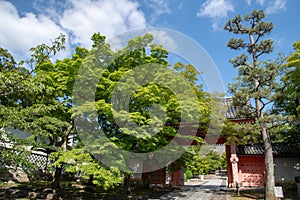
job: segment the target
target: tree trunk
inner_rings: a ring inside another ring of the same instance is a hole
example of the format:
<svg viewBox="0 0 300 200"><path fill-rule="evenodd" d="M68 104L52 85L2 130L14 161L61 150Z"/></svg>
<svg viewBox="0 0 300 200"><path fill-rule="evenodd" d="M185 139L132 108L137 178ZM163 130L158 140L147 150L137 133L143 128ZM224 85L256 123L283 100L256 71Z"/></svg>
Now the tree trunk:
<svg viewBox="0 0 300 200"><path fill-rule="evenodd" d="M145 189L149 189L150 188L151 176L151 172L147 172L143 174L143 186Z"/></svg>
<svg viewBox="0 0 300 200"><path fill-rule="evenodd" d="M51 185L54 188L60 188L60 180L62 172L62 168L63 164L60 165L62 166L56 167L56 168L54 176L54 180ZM68 127L65 133L65 137L61 140L63 140L61 146L64 152L68 151L67 150L67 146L68 138L73 128L73 123L71 123Z"/></svg>
<svg viewBox="0 0 300 200"><path fill-rule="evenodd" d="M130 184L130 174L126 173L124 173L124 179L123 186L125 194L131 194L130 187L129 188Z"/></svg>
<svg viewBox="0 0 300 200"><path fill-rule="evenodd" d="M274 189L275 185L274 168L273 154L272 145L265 121L264 122L260 122L261 128L261 133L263 141L265 155L266 177L265 198L267 200L274 200L278 199L275 196ZM264 117L264 113L263 109L264 107L261 98L255 98L256 114L257 120L259 121L263 121ZM252 51L253 61L253 67L258 69L259 65L259 64L255 46L255 42L254 38L252 34L249 34L250 42L251 46L253 47ZM257 92L259 91L261 84L259 77L255 77L255 82L254 91Z"/></svg>
<svg viewBox="0 0 300 200"><path fill-rule="evenodd" d="M88 185L93 186L94 176L92 173L89 177Z"/></svg>
<svg viewBox="0 0 300 200"><path fill-rule="evenodd" d="M262 131L261 130L264 145L265 157L266 175L266 180L265 195L265 199L268 200L277 200L276 196L275 198L275 193L274 189L275 185L274 168L273 152L272 147L271 141L265 124L263 124Z"/></svg>
<svg viewBox="0 0 300 200"><path fill-rule="evenodd" d="M60 183L60 179L62 172L62 167L56 167L55 173L54 176L54 180L51 184L52 188L58 189L61 188Z"/></svg>

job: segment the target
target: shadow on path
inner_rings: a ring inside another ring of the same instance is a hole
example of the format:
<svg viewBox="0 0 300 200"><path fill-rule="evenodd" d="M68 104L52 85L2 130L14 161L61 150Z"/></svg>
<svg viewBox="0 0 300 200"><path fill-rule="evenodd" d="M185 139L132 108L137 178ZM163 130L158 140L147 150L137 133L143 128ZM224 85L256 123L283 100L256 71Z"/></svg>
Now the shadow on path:
<svg viewBox="0 0 300 200"><path fill-rule="evenodd" d="M227 189L226 179L223 178L219 176L215 176L210 179L202 181L198 180L200 181L195 180L191 183L187 183L187 185L177 189L165 194L158 196L153 195L155 196L150 195L148 199L155 199L182 200L229 200L230 198L230 194Z"/></svg>

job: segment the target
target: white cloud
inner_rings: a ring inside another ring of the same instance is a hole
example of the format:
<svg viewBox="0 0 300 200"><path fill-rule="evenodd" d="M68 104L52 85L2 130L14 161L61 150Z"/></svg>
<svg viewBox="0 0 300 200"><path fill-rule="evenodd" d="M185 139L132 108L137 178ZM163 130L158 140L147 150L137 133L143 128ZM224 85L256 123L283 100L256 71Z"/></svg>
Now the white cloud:
<svg viewBox="0 0 300 200"><path fill-rule="evenodd" d="M286 4L287 0L272 0L274 1L270 1L268 4L268 6L265 11L266 14L270 14L277 13L282 10L286 10Z"/></svg>
<svg viewBox="0 0 300 200"><path fill-rule="evenodd" d="M172 11L171 10L168 3L170 1L160 0L144 0L144 3L149 9L150 7L148 15L149 22L150 24L154 24L161 23L161 15L166 14L171 14Z"/></svg>
<svg viewBox="0 0 300 200"><path fill-rule="evenodd" d="M154 39L154 43L163 45L164 48L169 49L173 49L173 50L177 48L178 47L177 43L174 39L174 38L169 34L173 32L172 31L168 31L168 28L166 31L162 30L157 30L153 29L148 32L151 33L153 35Z"/></svg>
<svg viewBox="0 0 300 200"><path fill-rule="evenodd" d="M57 0L49 0L46 2L43 0L33 0L32 7L40 13L43 13L48 16L55 20L56 19L58 20L61 16L61 15L68 4L67 3L65 0L61 1Z"/></svg>
<svg viewBox="0 0 300 200"><path fill-rule="evenodd" d="M93 33L98 32L108 37L133 29L146 27L146 20L144 14L139 8L139 4L130 0L66 0L65 4L57 0L52 0L46 3L40 0L34 0L34 6L37 11L36 13L31 12L25 13L20 16L16 8L12 3L5 1L0 1L0 45L12 52L15 57L20 58L28 57L30 48L43 43L48 44L61 33L67 35L67 45L68 51L64 54L70 54L70 46L75 44L90 48L92 43L90 39Z"/></svg>
<svg viewBox="0 0 300 200"><path fill-rule="evenodd" d="M32 13L24 13L21 17L18 13L15 7L9 2L4 1L0 1L0 43L2 47L7 49L18 59L28 57L30 48L43 43L50 44L50 40L56 38L60 33L64 33L63 29L56 24L48 17L44 15L36 15Z"/></svg>
<svg viewBox="0 0 300 200"><path fill-rule="evenodd" d="M197 13L197 16L200 17L206 17L211 19L212 21L212 25L214 30L217 30L221 28L220 25L221 24L222 24L224 17L225 19L228 15L228 12L230 12L234 11L234 7L230 0L208 0L207 1L203 3L200 9Z"/></svg>
<svg viewBox="0 0 300 200"><path fill-rule="evenodd" d="M138 3L127 0L102 0L94 1L90 0L86 1L76 0L69 0L71 7L65 10L62 17L59 21L62 27L72 33L72 43L78 43L85 47L90 47L91 43L90 38L93 33L99 32L103 35L108 36L112 36L123 32L131 29L142 28L146 27L146 20L143 13L138 8Z"/></svg>
<svg viewBox="0 0 300 200"><path fill-rule="evenodd" d="M197 16L201 17L204 16L210 18L220 18L227 17L227 13L231 11L234 11L234 8L231 2L227 0L207 0L207 1L203 3L201 9L198 11Z"/></svg>
<svg viewBox="0 0 300 200"><path fill-rule="evenodd" d="M108 41L112 49L115 51L119 50L127 45L128 41L129 40L138 36L144 35L147 33L149 33L153 35L153 40L152 42L156 44L161 45L165 48L169 50L173 50L179 48L177 38L174 37L174 33L171 30L167 29L157 28L149 27L151 28L137 29L126 32L123 34L116 36L118 37L109 38Z"/></svg>
<svg viewBox="0 0 300 200"><path fill-rule="evenodd" d="M256 0L256 2L262 6L263 6L266 0Z"/></svg>
<svg viewBox="0 0 300 200"><path fill-rule="evenodd" d="M153 10L157 15L166 14L170 14L171 12L171 10L168 5L167 1L163 0L148 0L147 3L148 6L152 8L153 8Z"/></svg>
<svg viewBox="0 0 300 200"><path fill-rule="evenodd" d="M268 14L272 14L277 13L282 10L286 10L287 9L286 6L287 0L256 0L256 3L263 7L265 7L265 13Z"/></svg>
<svg viewBox="0 0 300 200"><path fill-rule="evenodd" d="M180 3L179 4L177 7L178 10L183 10L183 3L182 2Z"/></svg>
<svg viewBox="0 0 300 200"><path fill-rule="evenodd" d="M249 5L251 5L251 0L245 0L245 2Z"/></svg>

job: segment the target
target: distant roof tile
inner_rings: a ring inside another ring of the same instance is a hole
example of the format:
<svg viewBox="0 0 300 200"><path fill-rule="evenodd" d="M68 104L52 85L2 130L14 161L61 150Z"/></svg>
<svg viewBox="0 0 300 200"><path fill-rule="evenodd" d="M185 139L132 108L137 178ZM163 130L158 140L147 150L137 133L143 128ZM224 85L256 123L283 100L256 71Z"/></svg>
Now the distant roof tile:
<svg viewBox="0 0 300 200"><path fill-rule="evenodd" d="M300 147L299 145L295 146L297 145L279 144L278 143L272 145L273 151L273 155L276 157L289 157L300 156ZM237 154L240 155L264 155L264 148L262 144L257 144L253 145L243 145L237 146Z"/></svg>
<svg viewBox="0 0 300 200"><path fill-rule="evenodd" d="M242 119L252 119L255 117L251 116L243 116L239 113L239 109L235 106L233 104L233 98L231 97L225 97L221 99L222 104L226 107L226 111L225 116L226 118L231 120ZM250 105L246 105L242 107L247 109L253 112L253 107L252 109Z"/></svg>
<svg viewBox="0 0 300 200"><path fill-rule="evenodd" d="M222 101L223 105L227 107L226 113L225 116L227 119L235 119L236 117L236 113L235 108L236 107L232 106L232 98L230 97L226 97L222 98Z"/></svg>

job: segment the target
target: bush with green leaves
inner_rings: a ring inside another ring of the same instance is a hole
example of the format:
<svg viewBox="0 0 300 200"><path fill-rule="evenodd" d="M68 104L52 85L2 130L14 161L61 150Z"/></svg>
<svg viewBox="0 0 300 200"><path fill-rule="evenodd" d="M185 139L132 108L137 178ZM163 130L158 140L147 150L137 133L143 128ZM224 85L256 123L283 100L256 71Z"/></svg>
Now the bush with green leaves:
<svg viewBox="0 0 300 200"><path fill-rule="evenodd" d="M76 174L77 172L81 172L81 178L91 181L93 184L106 190L110 188L113 188L121 183L122 179L120 171L114 167L106 167L102 165L96 160L87 152L85 148L75 148L68 151L61 151L52 153L51 156L52 159L57 160L51 165L57 167L58 167L64 164L66 173Z"/></svg>
<svg viewBox="0 0 300 200"><path fill-rule="evenodd" d="M189 179L193 178L193 174L191 170L186 170L184 173L184 174L186 178L186 180Z"/></svg>
<svg viewBox="0 0 300 200"><path fill-rule="evenodd" d="M199 154L193 156L193 158L186 162L186 167L187 171L191 171L193 175L193 176L209 174L207 173L212 172L218 169L222 166L222 159L220 155L216 152L215 151L211 151L205 156L204 157L199 155Z"/></svg>

